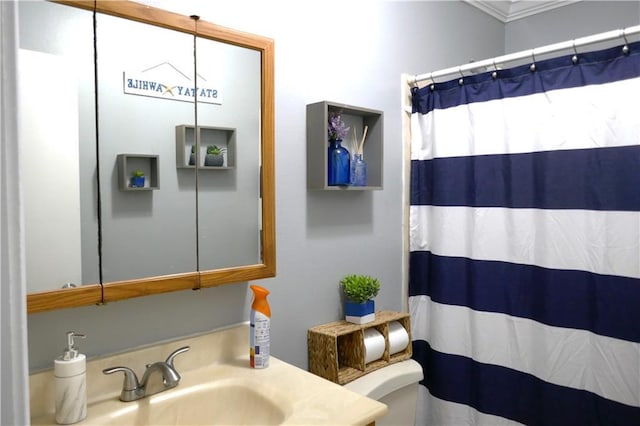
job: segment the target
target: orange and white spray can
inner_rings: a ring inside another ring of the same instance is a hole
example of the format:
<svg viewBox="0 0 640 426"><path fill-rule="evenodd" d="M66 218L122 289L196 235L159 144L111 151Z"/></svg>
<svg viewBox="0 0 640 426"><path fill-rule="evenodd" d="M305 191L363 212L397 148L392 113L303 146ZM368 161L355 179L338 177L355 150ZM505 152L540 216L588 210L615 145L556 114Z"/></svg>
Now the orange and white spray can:
<svg viewBox="0 0 640 426"><path fill-rule="evenodd" d="M255 285L249 286L253 290L254 298L251 308L250 319L250 364L251 368L265 368L269 366L270 346L270 323L271 313L267 298L269 291L262 287Z"/></svg>

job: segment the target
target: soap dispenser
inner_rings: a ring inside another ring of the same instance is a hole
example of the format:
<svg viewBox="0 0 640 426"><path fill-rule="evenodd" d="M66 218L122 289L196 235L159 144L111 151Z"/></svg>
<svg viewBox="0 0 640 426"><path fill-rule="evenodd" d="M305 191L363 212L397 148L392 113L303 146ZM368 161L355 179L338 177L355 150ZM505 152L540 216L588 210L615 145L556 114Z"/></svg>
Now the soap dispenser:
<svg viewBox="0 0 640 426"><path fill-rule="evenodd" d="M79 354L77 349L74 346L74 338L85 338L85 335L71 331L67 333L67 346L62 355L54 361L55 391L55 419L58 424L71 424L83 420L87 414L86 373L86 358L84 354Z"/></svg>

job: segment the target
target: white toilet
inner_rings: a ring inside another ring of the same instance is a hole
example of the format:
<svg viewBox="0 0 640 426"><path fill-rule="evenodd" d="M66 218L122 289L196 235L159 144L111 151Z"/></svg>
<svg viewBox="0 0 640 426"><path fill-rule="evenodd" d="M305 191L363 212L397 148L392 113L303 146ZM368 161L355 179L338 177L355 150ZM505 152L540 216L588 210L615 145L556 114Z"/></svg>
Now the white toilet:
<svg viewBox="0 0 640 426"><path fill-rule="evenodd" d="M393 426L413 426L415 422L417 397L418 393L418 382L423 379L423 372L421 366L414 360L411 359L395 363L369 373L343 386L348 389L360 394L379 401L388 406L388 414L376 420L376 426L388 425Z"/></svg>

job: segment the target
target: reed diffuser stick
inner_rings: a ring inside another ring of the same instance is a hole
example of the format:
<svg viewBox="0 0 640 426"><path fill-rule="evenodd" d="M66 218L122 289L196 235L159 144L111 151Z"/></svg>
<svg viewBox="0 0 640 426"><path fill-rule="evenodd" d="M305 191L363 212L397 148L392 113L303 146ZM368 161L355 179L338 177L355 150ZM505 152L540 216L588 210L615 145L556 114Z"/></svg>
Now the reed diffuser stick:
<svg viewBox="0 0 640 426"><path fill-rule="evenodd" d="M356 132L356 128L354 126L353 130L352 147L352 152L357 155L358 143Z"/></svg>
<svg viewBox="0 0 640 426"><path fill-rule="evenodd" d="M358 154L362 155L363 153L363 147L368 130L368 126L365 126L363 134L362 139L359 146L357 150Z"/></svg>

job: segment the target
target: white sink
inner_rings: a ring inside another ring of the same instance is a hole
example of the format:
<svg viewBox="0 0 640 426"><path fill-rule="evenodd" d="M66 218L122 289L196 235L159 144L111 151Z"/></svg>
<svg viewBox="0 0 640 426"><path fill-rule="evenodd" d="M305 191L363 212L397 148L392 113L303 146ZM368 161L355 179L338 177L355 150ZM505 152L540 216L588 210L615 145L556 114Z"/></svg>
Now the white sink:
<svg viewBox="0 0 640 426"><path fill-rule="evenodd" d="M277 425L283 423L291 411L290 403L278 395L276 390L245 379L235 379L231 378L213 382L185 387L179 387L134 402L122 403L120 409L92 418L92 423L102 425L235 425Z"/></svg>

